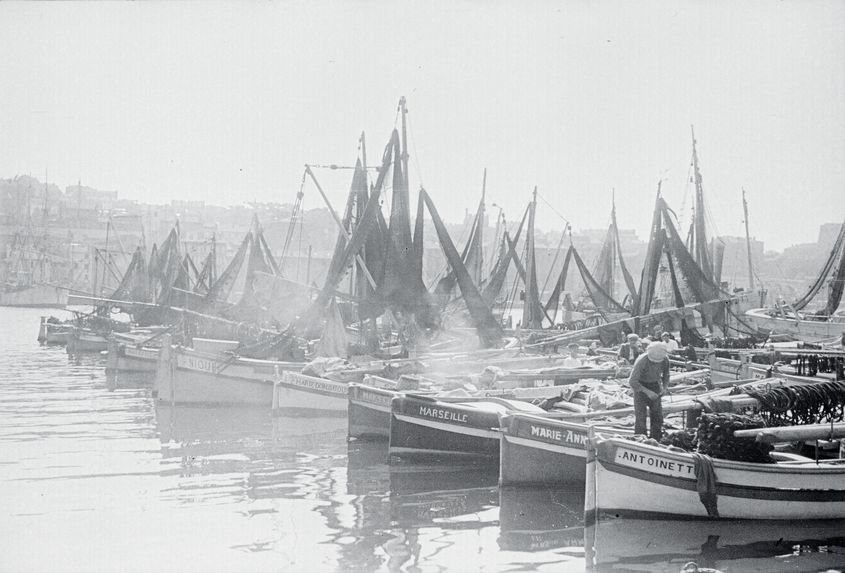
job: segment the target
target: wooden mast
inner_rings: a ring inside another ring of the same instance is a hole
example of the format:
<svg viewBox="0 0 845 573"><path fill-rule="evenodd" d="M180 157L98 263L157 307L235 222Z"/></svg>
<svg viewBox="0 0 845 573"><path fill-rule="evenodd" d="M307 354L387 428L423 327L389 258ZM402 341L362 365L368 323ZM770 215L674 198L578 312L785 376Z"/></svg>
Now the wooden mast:
<svg viewBox="0 0 845 573"><path fill-rule="evenodd" d="M696 261L708 278L712 280L713 276L713 269L709 259L705 225L705 216L703 192L702 178L699 167L694 131L694 127L691 124L694 177L696 195L695 200L695 217L694 221L695 235L694 245Z"/></svg>
<svg viewBox="0 0 845 573"><path fill-rule="evenodd" d="M401 114L402 124L402 149L400 157L401 157L405 186L409 191L408 158L409 158L407 142L407 130L406 119L407 113L406 100L404 96L402 96L399 101L399 106Z"/></svg>
<svg viewBox="0 0 845 573"><path fill-rule="evenodd" d="M749 232L748 209L745 191L743 187L742 191L742 195L744 218L744 222L746 238L747 256L748 268L749 290L754 290L754 284L752 260L752 252Z"/></svg>

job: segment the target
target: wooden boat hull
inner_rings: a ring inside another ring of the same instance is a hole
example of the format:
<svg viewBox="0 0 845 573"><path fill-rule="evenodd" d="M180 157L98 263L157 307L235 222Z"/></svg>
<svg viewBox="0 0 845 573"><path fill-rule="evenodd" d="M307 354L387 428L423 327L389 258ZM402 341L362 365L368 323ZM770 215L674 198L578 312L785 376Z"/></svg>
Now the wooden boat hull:
<svg viewBox="0 0 845 573"><path fill-rule="evenodd" d="M480 410L469 403L445 403L432 398L414 395L399 395L392 400L389 439L389 455L406 459L417 458L465 457L498 461L500 434L498 415L507 411L503 407L500 412Z"/></svg>
<svg viewBox="0 0 845 573"><path fill-rule="evenodd" d="M711 370L711 381L716 382L725 382L737 380L762 380L774 377L790 382L804 384L824 381L824 379L811 377L799 376L782 372L767 365L726 358L712 356L708 359Z"/></svg>
<svg viewBox="0 0 845 573"><path fill-rule="evenodd" d="M273 378L278 371L288 368L298 370L302 367L302 363L289 363L247 359L229 354L200 352L193 349L163 344L156 367L155 392L159 401L172 404L215 405L245 405L271 408L273 401Z"/></svg>
<svg viewBox="0 0 845 573"><path fill-rule="evenodd" d="M43 344L50 345L67 345L71 335L72 327L69 325L54 325L49 323L45 325Z"/></svg>
<svg viewBox="0 0 845 573"><path fill-rule="evenodd" d="M155 373L157 369L157 365L160 348L154 347L137 346L113 340L109 341L106 366L107 372L132 372Z"/></svg>
<svg viewBox="0 0 845 573"><path fill-rule="evenodd" d="M821 321L770 316L763 307L747 311L743 318L760 331L767 332L771 334L786 334L807 342L817 342L834 338L841 335L845 328L845 319L835 317L829 320Z"/></svg>
<svg viewBox="0 0 845 573"><path fill-rule="evenodd" d="M575 422L553 419L529 414L515 413L501 417L500 486L563 486L573 484L581 488L585 481L586 447L591 426ZM615 430L611 431L631 434L629 430Z"/></svg>
<svg viewBox="0 0 845 573"><path fill-rule="evenodd" d="M615 438L591 440L588 456L585 512L593 518L604 513L628 516L780 520L835 519L845 518L845 464L785 463L759 464L713 459L712 464L715 473L718 516L709 514L698 494L694 459L691 455Z"/></svg>
<svg viewBox="0 0 845 573"><path fill-rule="evenodd" d="M108 349L108 340L104 337L100 335L81 328L74 327L68 337L66 349L69 354L90 353L97 353L102 352Z"/></svg>
<svg viewBox="0 0 845 573"><path fill-rule="evenodd" d="M275 413L301 413L316 412L343 416L347 415L349 384L301 374L289 371L285 371L275 380L272 398L272 408Z"/></svg>
<svg viewBox="0 0 845 573"><path fill-rule="evenodd" d="M348 390L348 437L357 438L388 440L390 435L391 405L392 399L400 393L396 391L355 384L350 384Z"/></svg>

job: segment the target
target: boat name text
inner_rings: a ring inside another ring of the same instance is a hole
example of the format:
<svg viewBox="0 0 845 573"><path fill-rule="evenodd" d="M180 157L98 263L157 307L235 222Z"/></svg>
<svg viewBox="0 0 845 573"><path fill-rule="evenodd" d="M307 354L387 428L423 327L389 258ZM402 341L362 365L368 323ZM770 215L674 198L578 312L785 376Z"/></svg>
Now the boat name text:
<svg viewBox="0 0 845 573"><path fill-rule="evenodd" d="M300 388L309 389L337 394L347 395L348 387L344 384L340 384L317 378L308 377L290 373L286 373L288 374L283 381L286 383Z"/></svg>
<svg viewBox="0 0 845 573"><path fill-rule="evenodd" d="M468 415L464 413L460 413L429 406L419 406L419 415L427 417L463 423L467 423L468 419Z"/></svg>
<svg viewBox="0 0 845 573"><path fill-rule="evenodd" d="M661 474L681 477L686 476L694 476L695 468L693 464L679 462L667 459L638 453L626 450L617 453L616 458L617 463L631 467L644 467L649 468Z"/></svg>
<svg viewBox="0 0 845 573"><path fill-rule="evenodd" d="M583 433L570 430L565 430L533 425L530 426L531 432L531 436L539 438L578 446L585 447L587 440L587 435Z"/></svg>

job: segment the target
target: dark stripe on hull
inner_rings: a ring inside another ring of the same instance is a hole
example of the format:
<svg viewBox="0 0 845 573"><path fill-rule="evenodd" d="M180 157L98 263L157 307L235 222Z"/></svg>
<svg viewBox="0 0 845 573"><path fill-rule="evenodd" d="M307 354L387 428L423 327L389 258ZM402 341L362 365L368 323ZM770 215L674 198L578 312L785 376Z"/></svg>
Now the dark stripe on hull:
<svg viewBox="0 0 845 573"><path fill-rule="evenodd" d="M453 455L469 457L488 458L492 461L498 461L499 451L499 438L488 438L468 435L460 432L461 428L456 426L453 432L398 420L394 415L390 421L389 451L391 456L395 455L404 458L436 458Z"/></svg>
<svg viewBox="0 0 845 573"><path fill-rule="evenodd" d="M767 488L769 487L717 483L715 493L719 496L770 501L823 502L831 501L840 502L845 501L845 490L802 490ZM608 471L629 477L660 485L691 491L697 491L696 481L668 476L664 476L602 460L597 461Z"/></svg>

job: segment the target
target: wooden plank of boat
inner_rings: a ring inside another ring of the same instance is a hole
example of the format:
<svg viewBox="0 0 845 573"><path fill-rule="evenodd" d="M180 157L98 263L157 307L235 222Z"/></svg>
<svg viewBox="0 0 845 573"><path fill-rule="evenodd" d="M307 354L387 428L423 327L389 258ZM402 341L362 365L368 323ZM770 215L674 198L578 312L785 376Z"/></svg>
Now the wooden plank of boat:
<svg viewBox="0 0 845 573"><path fill-rule="evenodd" d="M832 424L818 424L776 427L734 431L734 437L741 438L754 438L757 442L766 443L780 443L810 440L829 440L845 438L845 423L836 423Z"/></svg>
<svg viewBox="0 0 845 573"><path fill-rule="evenodd" d="M763 464L714 459L623 439L597 435L589 441L585 513L592 522L598 515L606 513L625 516L678 516L686 518L762 519L782 520L795 519L845 519L845 464L812 461ZM700 484L697 475L703 476Z"/></svg>

